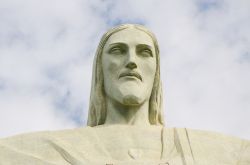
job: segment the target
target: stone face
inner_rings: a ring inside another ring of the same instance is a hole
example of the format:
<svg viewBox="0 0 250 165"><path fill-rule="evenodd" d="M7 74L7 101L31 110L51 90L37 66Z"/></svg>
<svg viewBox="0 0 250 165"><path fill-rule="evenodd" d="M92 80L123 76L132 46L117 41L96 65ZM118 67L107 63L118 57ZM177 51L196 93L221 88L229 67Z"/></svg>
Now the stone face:
<svg viewBox="0 0 250 165"><path fill-rule="evenodd" d="M154 76L156 71L156 56L154 48L154 44L150 36L146 33L140 30L133 28L127 28L110 36L105 45L103 49L102 57L102 61L104 80L105 92L107 96L116 101L122 104L129 105L139 105L143 102L148 101L151 94L152 89L154 80Z"/></svg>
<svg viewBox="0 0 250 165"><path fill-rule="evenodd" d="M13 137L0 140L0 162L6 164L37 164L50 165L58 164L62 165L71 164L77 165L94 164L150 164L155 165L167 163L177 165L190 165L194 164L203 165L209 164L218 165L250 165L250 142L233 137L227 136L217 133L180 128L165 128L161 126L150 126L144 127L120 125L112 125L110 126L87 127L78 129L48 132L43 132L20 135Z"/></svg>

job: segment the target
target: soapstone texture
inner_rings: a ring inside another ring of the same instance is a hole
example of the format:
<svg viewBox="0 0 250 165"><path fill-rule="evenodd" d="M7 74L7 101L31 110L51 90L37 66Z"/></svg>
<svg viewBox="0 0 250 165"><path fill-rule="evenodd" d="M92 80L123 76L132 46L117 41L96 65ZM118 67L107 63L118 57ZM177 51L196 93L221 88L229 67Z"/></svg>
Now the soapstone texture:
<svg viewBox="0 0 250 165"><path fill-rule="evenodd" d="M48 132L30 133L0 140L0 164L9 165L19 164L26 165L93 165L104 165L108 164L119 165L138 165L142 164L155 165L161 164L178 165L242 165L250 165L250 145L249 141L243 140L233 137L227 136L217 133L202 131L180 128L167 128L160 126L146 126L111 125L105 126L87 127L69 130Z"/></svg>
<svg viewBox="0 0 250 165"><path fill-rule="evenodd" d="M114 165L228 165L250 165L250 141L224 135L217 133L181 128L165 128L162 110L162 94L160 78L160 61L158 44L154 35L147 29L140 25L125 24L114 28L105 33L101 40L97 49L93 67L92 85L90 97L90 103L87 127L68 130L39 132L19 135L13 137L5 138L0 140L0 165Z"/></svg>

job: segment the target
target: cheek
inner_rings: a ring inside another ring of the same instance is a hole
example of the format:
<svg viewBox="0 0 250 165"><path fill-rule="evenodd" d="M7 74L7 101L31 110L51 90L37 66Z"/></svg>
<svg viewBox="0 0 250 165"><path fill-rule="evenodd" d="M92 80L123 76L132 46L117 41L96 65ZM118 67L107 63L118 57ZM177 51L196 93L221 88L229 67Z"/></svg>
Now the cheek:
<svg viewBox="0 0 250 165"><path fill-rule="evenodd" d="M104 77L112 78L112 79L116 77L117 73L119 70L120 63L119 60L117 60L113 58L107 58L106 56L106 58L102 60L103 67Z"/></svg>
<svg viewBox="0 0 250 165"><path fill-rule="evenodd" d="M156 70L156 61L154 60L150 61L143 62L145 63L142 65L142 71L144 75L147 80L148 81L152 80L153 81L155 76Z"/></svg>

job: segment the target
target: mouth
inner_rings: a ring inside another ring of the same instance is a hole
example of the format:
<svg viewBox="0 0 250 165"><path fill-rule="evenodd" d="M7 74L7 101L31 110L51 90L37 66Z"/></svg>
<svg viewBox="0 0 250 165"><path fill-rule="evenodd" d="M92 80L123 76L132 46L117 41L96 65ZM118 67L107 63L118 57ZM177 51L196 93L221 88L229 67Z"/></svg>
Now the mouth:
<svg viewBox="0 0 250 165"><path fill-rule="evenodd" d="M141 75L136 72L124 72L126 73L121 73L119 76L119 78L126 77L135 77L142 81L142 79Z"/></svg>

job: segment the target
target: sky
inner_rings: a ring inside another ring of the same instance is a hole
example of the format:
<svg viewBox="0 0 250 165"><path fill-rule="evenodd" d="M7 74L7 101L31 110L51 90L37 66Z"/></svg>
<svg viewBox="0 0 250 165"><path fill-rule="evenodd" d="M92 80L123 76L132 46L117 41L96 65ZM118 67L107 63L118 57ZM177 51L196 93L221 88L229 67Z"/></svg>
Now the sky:
<svg viewBox="0 0 250 165"><path fill-rule="evenodd" d="M163 85L164 107L166 127L184 127L218 132L243 138L250 139L250 23L250 0L244 0L144 0L53 0L0 0L0 138L34 131L66 129L86 126L88 110L93 59L99 41L102 34L112 27L124 23L135 23L144 25L153 31L159 41L161 64L161 77Z"/></svg>

